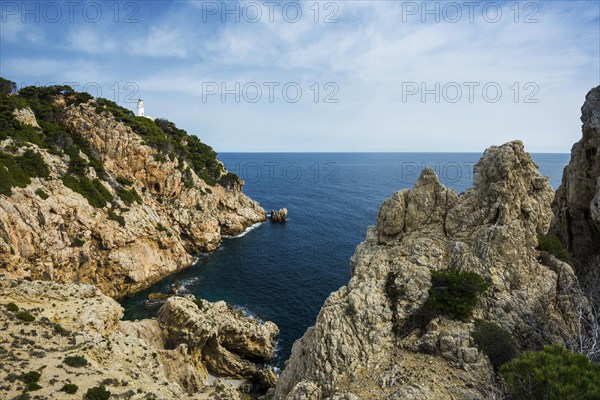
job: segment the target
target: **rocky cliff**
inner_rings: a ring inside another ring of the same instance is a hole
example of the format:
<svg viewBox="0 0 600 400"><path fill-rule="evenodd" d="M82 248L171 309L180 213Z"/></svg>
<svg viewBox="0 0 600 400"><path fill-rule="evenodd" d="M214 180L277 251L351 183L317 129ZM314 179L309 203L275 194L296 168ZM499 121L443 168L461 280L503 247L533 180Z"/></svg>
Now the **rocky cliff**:
<svg viewBox="0 0 600 400"><path fill-rule="evenodd" d="M0 346L4 379L0 388L0 398L14 398L25 391L38 398L76 398L60 390L67 384L76 384L78 399L90 388L104 386L115 398L138 399L241 399L244 388L249 392L254 386L271 387L275 382L275 373L262 365L273 357L278 328L270 322L262 323L226 306L223 302L196 301L193 297L169 299L160 311L158 319L135 321L120 321L124 311L119 304L90 285L71 284L65 285L41 281L23 281L10 279L0 276L0 323L3 328L3 339ZM27 374L40 373L36 386L28 386Z"/></svg>
<svg viewBox="0 0 600 400"><path fill-rule="evenodd" d="M568 341L575 335L577 305L573 303L578 289L571 267L547 255L541 258L536 248L538 234L546 233L553 217L550 206L554 193L519 141L488 149L476 166L473 187L460 195L442 185L432 170L424 170L413 190L402 190L385 201L381 207L376 226L369 227L365 241L359 245L350 263L352 275L350 282L327 299L314 324L294 345L291 356L271 397L275 399L470 399L494 398L498 392L494 370L485 354L475 345L472 335L476 319L491 321L508 331L521 349L537 348L549 340ZM411 322L424 306L430 295L433 271L476 272L490 287L481 296L471 316L463 320L438 314L420 329L411 329Z"/></svg>
<svg viewBox="0 0 600 400"><path fill-rule="evenodd" d="M3 96L0 109L31 105L2 115L0 130L0 178L7 182L0 191L0 267L14 277L94 284L108 296L119 297L147 287L174 272L190 266L194 262L193 254L216 249L224 235L237 235L250 225L266 220L265 210L241 192L243 182L226 171L205 145L165 122L161 125L145 118L133 117L115 105L85 98L74 101L76 95L65 89L57 90L43 103L41 89L27 97L28 89L23 89L18 96ZM37 160L40 172L28 172L31 160ZM19 168L19 161L25 157L30 160ZM211 175L202 168L210 168ZM169 135L180 135L171 140Z"/></svg>
<svg viewBox="0 0 600 400"><path fill-rule="evenodd" d="M553 230L576 259L584 261L591 256L600 254L600 156L599 152L600 144L600 86L593 89L587 94L585 103L582 107L582 139L573 146L571 153L571 159L564 171L561 185L557 191L552 207L555 214Z"/></svg>

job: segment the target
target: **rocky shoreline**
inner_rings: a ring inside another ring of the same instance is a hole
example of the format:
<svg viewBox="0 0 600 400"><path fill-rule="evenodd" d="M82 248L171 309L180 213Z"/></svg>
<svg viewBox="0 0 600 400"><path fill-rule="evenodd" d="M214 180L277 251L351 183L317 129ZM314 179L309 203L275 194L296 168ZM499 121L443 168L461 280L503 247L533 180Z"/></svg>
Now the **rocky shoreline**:
<svg viewBox="0 0 600 400"><path fill-rule="evenodd" d="M174 155L166 159L141 136L108 112L97 112L93 102L67 105L59 96L55 102L62 113L62 122L72 137L83 139L102 166L105 176L100 178L94 168L85 168L85 179L99 179L98 185L115 199L110 207L94 207L85 197L66 186L64 178L73 167L73 156L60 156L30 143L16 150L17 154L28 147L41 155L49 170L48 178L34 178L29 186L12 188L12 195L0 197L0 254L3 269L13 277L50 280L57 282L94 284L107 295L118 298L146 288L172 274L193 265L193 254L214 251L224 237L242 234L246 228L266 220L266 213L259 204L243 194L241 180L225 185L210 185ZM31 127L39 126L34 113L29 108L15 111L15 118ZM0 142L0 152L18 146L19 142L10 138ZM86 154L80 153L81 160L91 160Z"/></svg>
<svg viewBox="0 0 600 400"><path fill-rule="evenodd" d="M365 241L359 245L350 263L351 281L327 299L314 324L295 344L275 389L270 391L267 398L276 400L391 399L459 399L505 398L506 392L498 375L500 343L504 343L504 358L515 352L540 349L545 344L558 343L570 350L594 357L598 333L594 322L600 316L590 303L594 299L583 292L573 268L539 247L551 224L575 258L570 261L576 265L600 251L598 212L600 165L597 160L600 143L600 91L599 87L591 90L582 109L583 139L573 147L571 163L565 169L562 185L555 194L519 141L488 148L475 167L473 187L460 195L442 185L433 171L425 169L412 190L402 190L385 201L381 207L376 225L368 228ZM480 276L486 287L469 313L453 318L447 312L433 315L432 296L438 292L434 279L442 272L452 276ZM486 327L493 351L476 342L476 332ZM569 254L557 252L562 257L569 258Z"/></svg>
<svg viewBox="0 0 600 400"><path fill-rule="evenodd" d="M212 303L189 296L168 299L156 318L138 321L122 321L123 308L92 285L67 285L41 281L20 281L1 276L0 281L0 321L5 339L0 347L3 358L2 369L9 378L0 387L3 398L15 398L25 389L21 377L31 371L42 371L37 384L41 387L34 392L40 398L61 398L67 395L60 390L66 384L77 384L79 394L89 389L102 386L114 396L131 399L207 399L212 398L239 399L242 391L264 390L275 385L276 376L273 370L261 366L274 357L278 328L271 322L261 323L229 307L223 302ZM232 384L226 384L215 377L224 377Z"/></svg>
<svg viewBox="0 0 600 400"><path fill-rule="evenodd" d="M32 179L31 183L0 197L0 250L4 274L0 275L0 322L5 340L0 344L5 380L0 390L6 398L26 398L31 390L40 398L71 398L68 392L110 391L112 396L129 399L248 399L266 391L265 400L452 399L502 398L505 394L497 368L510 356L554 342L581 353L583 322L598 318L579 283L578 266L600 251L598 225L600 121L600 87L591 90L582 109L583 139L573 147L572 158L556 195L519 140L488 148L474 168L474 185L461 195L442 185L433 170L425 169L413 188L399 191L383 202L377 219L350 260L351 280L327 299L314 324L293 346L292 354L280 376L264 365L275 356L277 325L251 318L222 302L213 303L187 295L165 298L156 318L123 322L123 308L113 299L141 289L191 264L191 252L215 250L222 237L238 235L267 218L264 210L241 192L242 182L230 177L224 185L210 185L175 157L164 159L139 134L107 112L98 112L91 101L74 104L58 99L64 123L73 135L83 137L107 171L100 182L114 200L111 205L96 207L65 184L64 175L73 167L72 158L34 145L21 147L13 138L0 141L0 149L22 156L31 147L48 164L49 177ZM499 358L477 338L483 328L511 351ZM549 232L556 232L574 256L552 252L541 244ZM34 129L41 129L32 110L21 108L14 118ZM135 190L141 199L126 204L122 190ZM91 179L99 176L91 166L84 171ZM275 213L280 222L288 217L285 209Z"/></svg>

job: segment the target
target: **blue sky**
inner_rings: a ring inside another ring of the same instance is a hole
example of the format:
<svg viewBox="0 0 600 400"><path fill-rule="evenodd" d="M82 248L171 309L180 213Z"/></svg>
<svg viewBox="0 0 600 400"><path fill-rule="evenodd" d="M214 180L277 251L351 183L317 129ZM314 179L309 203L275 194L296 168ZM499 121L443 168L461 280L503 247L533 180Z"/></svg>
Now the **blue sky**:
<svg viewBox="0 0 600 400"><path fill-rule="evenodd" d="M600 1L485 2L315 1L152 1L1 2L0 74L20 85L65 83L115 101L133 110L137 97L144 97L147 115L168 118L219 151L476 151L517 138L532 152L567 152L580 137L580 107L589 88L600 84Z"/></svg>

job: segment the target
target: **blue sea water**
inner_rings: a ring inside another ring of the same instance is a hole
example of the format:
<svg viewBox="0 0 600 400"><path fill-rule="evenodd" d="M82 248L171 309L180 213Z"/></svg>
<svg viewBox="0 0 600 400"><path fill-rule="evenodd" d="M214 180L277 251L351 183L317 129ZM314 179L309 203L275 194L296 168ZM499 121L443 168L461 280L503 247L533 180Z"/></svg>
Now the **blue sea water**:
<svg viewBox="0 0 600 400"><path fill-rule="evenodd" d="M378 210L383 200L398 190L412 187L425 165L433 168L446 186L462 192L472 185L473 166L482 155L475 153L223 153L218 156L230 171L240 175L246 182L244 192L256 200L267 210L285 207L289 209L289 221L283 224L264 223L241 237L225 240L217 251L209 255L203 255L195 265L140 293L122 300L127 319L139 319L155 316L156 310L141 305L150 292L167 292L179 286L199 297L212 301L223 300L261 319L274 321L280 327L279 350L275 364L281 366L289 356L292 345L314 321L324 301L331 292L346 284L350 277L349 260L358 244L364 239L367 227L375 224ZM550 183L556 189L560 183L563 168L569 161L569 154L532 154L543 174L550 177Z"/></svg>

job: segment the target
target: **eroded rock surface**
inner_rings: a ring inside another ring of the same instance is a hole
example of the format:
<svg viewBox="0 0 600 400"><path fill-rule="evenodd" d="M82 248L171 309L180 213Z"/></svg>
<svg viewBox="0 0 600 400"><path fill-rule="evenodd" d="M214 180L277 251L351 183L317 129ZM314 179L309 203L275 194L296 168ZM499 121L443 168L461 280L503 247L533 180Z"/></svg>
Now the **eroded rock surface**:
<svg viewBox="0 0 600 400"><path fill-rule="evenodd" d="M495 375L489 360L475 345L471 335L475 318L494 322L511 332L521 349L535 348L549 340L568 340L575 333L576 307L572 293L578 290L571 266L553 259L550 267L541 263L536 248L538 234L546 233L553 216L550 206L554 193L519 141L487 149L475 169L474 186L460 196L443 186L431 170L425 169L413 190L401 190L385 201L380 209L377 226L369 227L366 240L359 245L350 263L352 274L350 282L329 297L318 315L316 323L294 344L291 356L272 395L273 399L474 399L493 398L497 392ZM491 285L468 321L456 321L444 316L433 319L424 329L401 330L428 299L432 270L449 269L476 272Z"/></svg>
<svg viewBox="0 0 600 400"><path fill-rule="evenodd" d="M156 150L146 145L141 137L107 112L97 113L93 103L64 106L63 121L72 135L84 137L94 155L102 162L107 175L101 182L117 202L110 207L95 208L80 194L68 188L61 179L69 170L69 155L60 156L33 145L29 147L42 156L50 171L50 178L36 178L25 188L14 187L11 196L0 195L0 267L14 277L50 280L57 282L94 284L109 296L120 297L147 287L176 271L190 266L194 260L192 254L216 249L224 235L238 235L248 227L266 219L266 213L258 204L241 192L242 182L234 178L231 184L210 186L176 158L159 157ZM118 188L136 191L142 200L125 204L117 192ZM19 121L37 127L34 114L28 109L15 112ZM0 142L0 150L16 145L12 138ZM88 168L86 175L90 180L97 177L94 168ZM119 177L132 183L124 187L117 182Z"/></svg>
<svg viewBox="0 0 600 400"><path fill-rule="evenodd" d="M270 368L259 368L254 361L267 362L275 356L275 340L279 333L277 326L272 322L260 323L255 319L244 317L241 311L233 309L224 302L211 303L205 300L194 301L193 295L186 298L178 297L170 297L159 311L157 319L165 334L167 346L171 348L186 346L190 354L192 354L215 375L249 379L257 382L265 388L274 387L277 377Z"/></svg>
<svg viewBox="0 0 600 400"><path fill-rule="evenodd" d="M593 89L587 94L585 103L582 107L582 139L573 146L571 153L571 159L564 171L561 185L558 189L552 207L555 214L553 229L575 258L584 261L591 256L600 254L600 99L600 86Z"/></svg>
<svg viewBox="0 0 600 400"><path fill-rule="evenodd" d="M288 218L288 212L287 208L283 208L279 210L271 210L270 217L271 215L271 221L274 222L286 222Z"/></svg>
<svg viewBox="0 0 600 400"><path fill-rule="evenodd" d="M242 394L237 389L246 378L266 388L274 386L276 377L270 369L257 366L253 361L266 361L274 355L274 341L279 329L271 322L261 323L227 307L224 303L200 302L202 310L191 300L177 297L171 298L160 311L160 318L137 321L120 321L124 311L120 305L93 286L73 284L66 285L43 281L21 281L0 277L0 321L5 339L0 345L4 383L0 389L0 398L13 398L23 391L23 385L17 377L30 371L41 372L40 389L34 392L42 398L72 398L60 390L65 383L75 383L79 388L77 394L80 398L88 388L104 385L115 397L134 399L240 399ZM65 362L66 357L83 357L85 365L71 366ZM213 353L234 362L227 364L217 358L210 358ZM29 313L35 320L26 321L21 313ZM223 382L237 383L232 385Z"/></svg>

